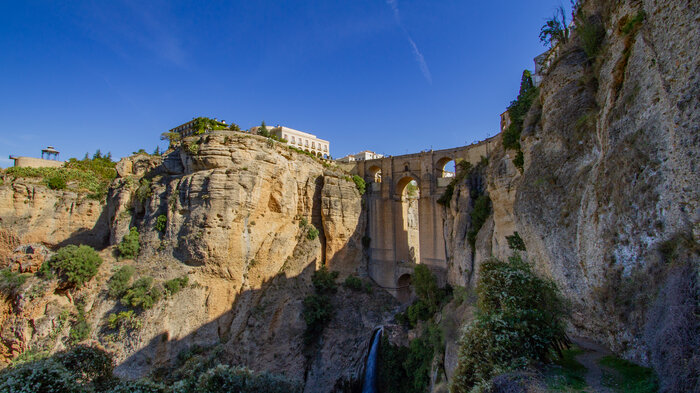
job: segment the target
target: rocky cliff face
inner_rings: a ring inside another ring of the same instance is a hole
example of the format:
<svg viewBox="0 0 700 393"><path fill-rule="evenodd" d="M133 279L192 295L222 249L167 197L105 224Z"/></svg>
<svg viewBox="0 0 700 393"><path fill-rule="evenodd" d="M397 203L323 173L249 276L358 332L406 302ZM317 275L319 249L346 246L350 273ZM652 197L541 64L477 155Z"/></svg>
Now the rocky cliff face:
<svg viewBox="0 0 700 393"><path fill-rule="evenodd" d="M303 298L313 292L310 281L311 273L324 264L345 276L365 270L361 240L366 225L359 191L345 174L266 138L235 132L214 132L184 141L183 147L162 157L138 155L122 160L117 166L118 178L114 181L105 206L87 201L83 206L50 190L34 193L20 182L0 188L6 201L0 217L24 236L28 233L55 246L84 228L112 244L101 253L105 261L97 277L79 292L66 294L50 285L28 302L22 302L34 285L45 285L32 276L15 299L6 299L8 323L3 322L4 355L9 357L34 345L59 349L69 328L61 321L61 311L70 309L72 300L80 298L94 328L90 338L118 354L117 374L134 378L174 363L178 353L196 345L202 348L219 347L228 363L246 365L256 370L277 372L306 383L306 391L326 391L359 378L365 353L356 349L367 347L374 328L390 317L394 301L387 293L359 294L343 288L332 299L337 316L312 350L302 341L306 324L301 316ZM152 276L157 283L187 274L192 285L143 312L141 327L127 334L113 333L106 326L107 316L122 310L116 301L106 297L107 282L114 270L124 265L134 265L137 277ZM141 249L137 261L116 261L114 247L132 227L139 228ZM42 219L52 223L34 234L31 224ZM157 231L158 217L165 217L166 224ZM35 328L41 319L49 322L45 329ZM72 202L73 217L70 210L63 207ZM308 236L315 227L319 236Z"/></svg>
<svg viewBox="0 0 700 393"><path fill-rule="evenodd" d="M540 92L525 121L522 142L525 165L521 174L512 163L514 151L497 151L490 157L486 176L493 209L491 218L481 229L474 254L463 251L458 238L447 241L455 256L452 283L473 285L474 280L458 272L477 270L481 255L504 257L510 253L504 237L518 231L526 246L527 254L541 272L553 278L572 305L572 333L591 336L627 357L655 367L667 384L680 374L676 365L694 358L691 352L698 347L697 337L698 327L696 312L698 294L698 240L700 236L700 191L697 168L700 139L700 55L699 8L686 2L627 1L611 4L600 1L587 1L583 11L604 25L606 33L598 58L589 61L578 35L560 49L560 54L543 78ZM472 204L468 197L458 196L446 216L465 232L470 226L468 215ZM635 25L630 23L634 18L644 17ZM463 184L456 195L466 194Z"/></svg>

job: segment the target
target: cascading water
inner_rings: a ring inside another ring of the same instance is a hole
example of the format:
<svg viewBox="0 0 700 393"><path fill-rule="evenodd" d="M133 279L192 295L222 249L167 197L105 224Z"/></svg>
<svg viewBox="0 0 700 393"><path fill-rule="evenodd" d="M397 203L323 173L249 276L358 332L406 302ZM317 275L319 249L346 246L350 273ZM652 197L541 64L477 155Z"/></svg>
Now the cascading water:
<svg viewBox="0 0 700 393"><path fill-rule="evenodd" d="M363 384L362 393L376 393L376 364L378 351L382 333L384 327L380 327L376 332L373 338L368 358L366 363L365 370L365 374Z"/></svg>

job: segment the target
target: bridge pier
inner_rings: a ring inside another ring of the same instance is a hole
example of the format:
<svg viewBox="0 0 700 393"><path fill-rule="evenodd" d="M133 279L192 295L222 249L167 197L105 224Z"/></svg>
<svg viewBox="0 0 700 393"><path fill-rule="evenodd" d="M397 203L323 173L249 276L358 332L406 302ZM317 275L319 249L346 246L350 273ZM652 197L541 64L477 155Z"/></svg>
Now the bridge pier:
<svg viewBox="0 0 700 393"><path fill-rule="evenodd" d="M484 157L488 156L498 142L497 136L470 146L355 162L345 167L353 173L363 177L368 183L366 199L368 214L368 234L370 239L368 273L375 282L403 301L407 301L405 289L408 275L412 275L415 263L426 264L436 275L441 286L446 282L447 265L444 228L444 207L437 202L453 179L445 176L444 167L450 161L465 160L475 165ZM416 202L418 226L417 233L412 233L408 223L408 202L404 200L403 192L410 180L416 180L420 193ZM410 257L410 244L416 234L418 238L417 246L418 252L413 262Z"/></svg>

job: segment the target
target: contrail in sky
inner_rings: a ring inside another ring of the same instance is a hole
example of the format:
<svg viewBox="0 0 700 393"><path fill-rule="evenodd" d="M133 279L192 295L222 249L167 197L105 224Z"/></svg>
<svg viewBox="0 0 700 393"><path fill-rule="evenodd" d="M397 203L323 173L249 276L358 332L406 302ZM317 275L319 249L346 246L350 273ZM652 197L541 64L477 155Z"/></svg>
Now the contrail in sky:
<svg viewBox="0 0 700 393"><path fill-rule="evenodd" d="M391 7L394 15L394 18L399 26L402 30L408 41L411 46L415 59L419 66L421 71L428 82L432 85L432 78L431 73L422 53L421 53L416 44L407 30L402 24L399 12L397 0L387 0L387 4Z"/></svg>

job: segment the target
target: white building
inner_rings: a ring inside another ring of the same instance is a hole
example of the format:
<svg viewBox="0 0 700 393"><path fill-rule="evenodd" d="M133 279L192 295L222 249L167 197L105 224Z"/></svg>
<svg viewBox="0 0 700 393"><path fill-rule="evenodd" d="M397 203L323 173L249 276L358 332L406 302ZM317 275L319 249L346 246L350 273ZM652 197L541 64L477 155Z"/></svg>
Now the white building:
<svg viewBox="0 0 700 393"><path fill-rule="evenodd" d="M380 154L367 150L355 154L349 155L339 159L338 161L343 162L350 162L370 160L374 159L383 158L385 155Z"/></svg>
<svg viewBox="0 0 700 393"><path fill-rule="evenodd" d="M277 125L276 127L267 127L270 134L286 140L288 145L311 153L320 158L330 158L330 146L329 141L320 139L315 135L286 127ZM260 126L251 128L250 132L252 133L257 134Z"/></svg>

